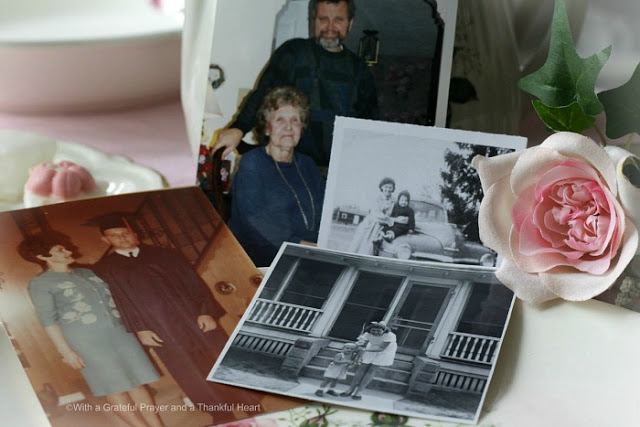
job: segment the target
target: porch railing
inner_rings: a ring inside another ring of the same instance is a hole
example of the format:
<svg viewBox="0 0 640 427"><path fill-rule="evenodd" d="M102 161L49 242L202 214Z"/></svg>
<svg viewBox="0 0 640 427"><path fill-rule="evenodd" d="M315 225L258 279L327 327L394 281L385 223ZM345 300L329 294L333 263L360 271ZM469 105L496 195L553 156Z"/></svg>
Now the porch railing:
<svg viewBox="0 0 640 427"><path fill-rule="evenodd" d="M249 322L257 323L263 325L292 330L309 333L322 312L322 310L298 305L262 299L258 299L253 307L247 320Z"/></svg>
<svg viewBox="0 0 640 427"><path fill-rule="evenodd" d="M463 361L472 362L490 365L496 356L499 338L463 333L453 332L448 335L445 347L441 354L441 357Z"/></svg>

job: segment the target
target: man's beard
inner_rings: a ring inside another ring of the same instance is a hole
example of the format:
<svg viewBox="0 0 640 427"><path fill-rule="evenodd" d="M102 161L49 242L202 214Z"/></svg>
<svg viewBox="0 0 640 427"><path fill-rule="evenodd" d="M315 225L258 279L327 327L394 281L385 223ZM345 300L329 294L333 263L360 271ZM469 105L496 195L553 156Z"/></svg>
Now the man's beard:
<svg viewBox="0 0 640 427"><path fill-rule="evenodd" d="M338 47L342 45L342 41L339 37L331 38L329 39L321 36L316 38L318 44L325 49L333 49Z"/></svg>

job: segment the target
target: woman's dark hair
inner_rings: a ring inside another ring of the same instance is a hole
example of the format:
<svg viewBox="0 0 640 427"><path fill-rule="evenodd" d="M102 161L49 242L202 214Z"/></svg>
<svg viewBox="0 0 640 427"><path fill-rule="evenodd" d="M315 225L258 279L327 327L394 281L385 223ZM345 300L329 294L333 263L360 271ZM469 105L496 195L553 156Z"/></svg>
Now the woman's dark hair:
<svg viewBox="0 0 640 427"><path fill-rule="evenodd" d="M45 269L47 268L47 262L38 258L38 255L44 256L48 256L52 248L59 245L72 252L73 258L78 258L80 255L78 248L72 242L68 235L52 230L48 230L37 234L27 237L18 244L17 251L20 256L27 261L38 264Z"/></svg>
<svg viewBox="0 0 640 427"><path fill-rule="evenodd" d="M279 86L271 89L264 97L256 115L256 119L255 134L260 145L265 145L269 142L269 138L266 134L266 126L271 112L275 111L281 107L289 105L297 109L299 113L303 128L307 125L310 109L309 102L305 94L296 88L289 86Z"/></svg>
<svg viewBox="0 0 640 427"><path fill-rule="evenodd" d="M382 329L385 333L390 331L391 330L385 323L381 322L377 322L373 321L375 322L371 322L363 328L365 332L370 332L373 328L377 328Z"/></svg>
<svg viewBox="0 0 640 427"><path fill-rule="evenodd" d="M411 201L411 197L409 191L405 190L403 190L398 194L397 201L399 202L401 197L404 196L407 198L407 202L409 202Z"/></svg>
<svg viewBox="0 0 640 427"><path fill-rule="evenodd" d="M355 0L310 0L308 6L308 17L311 34L313 37L313 32L314 22L316 18L318 5L321 2L336 4L343 2L347 3L348 12L348 16L349 22L355 18L356 9Z"/></svg>
<svg viewBox="0 0 640 427"><path fill-rule="evenodd" d="M392 178L388 177L384 177L380 182L379 185L379 189L382 189L382 186L389 184L393 184L392 185L395 192L395 186L396 186L395 182Z"/></svg>

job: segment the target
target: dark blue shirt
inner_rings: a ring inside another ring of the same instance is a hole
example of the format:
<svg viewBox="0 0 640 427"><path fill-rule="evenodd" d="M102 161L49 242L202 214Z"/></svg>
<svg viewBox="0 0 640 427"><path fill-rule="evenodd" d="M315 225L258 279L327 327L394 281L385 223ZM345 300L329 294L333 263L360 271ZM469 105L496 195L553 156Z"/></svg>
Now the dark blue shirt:
<svg viewBox="0 0 640 427"><path fill-rule="evenodd" d="M280 174L273 159L267 154L264 147L259 147L243 155L232 185L232 206L229 227L235 236L256 265L262 267L269 266L283 242L317 241L324 194L324 181L318 168L310 157L300 153L295 153L294 158L299 168L293 163L278 163L282 176ZM305 223L293 191L295 191L301 207L306 216L309 228ZM313 200L313 209L307 188L311 193Z"/></svg>
<svg viewBox="0 0 640 427"><path fill-rule="evenodd" d="M258 81L256 88L246 99L235 120L229 127L241 129L245 134L255 126L257 111L266 93L273 87L285 85L294 86L303 92L309 99L311 112L309 121L296 150L311 157L320 166L328 165L332 142L333 123L336 116L342 116L376 120L378 113L376 89L372 73L361 58L345 48L339 52L330 52L320 46L312 39L291 39L281 45L273 54L267 66Z"/></svg>

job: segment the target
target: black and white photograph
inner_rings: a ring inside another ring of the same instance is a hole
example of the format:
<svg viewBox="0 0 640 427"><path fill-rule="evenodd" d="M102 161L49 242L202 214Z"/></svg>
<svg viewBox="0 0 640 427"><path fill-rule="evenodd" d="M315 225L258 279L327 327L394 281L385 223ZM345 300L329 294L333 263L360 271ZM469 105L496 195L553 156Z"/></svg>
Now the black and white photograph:
<svg viewBox="0 0 640 427"><path fill-rule="evenodd" d="M478 230L478 209L483 196L480 180L470 161L476 155L492 156L526 148L526 138L440 128L338 117L335 125L332 151L318 242L319 247L362 254L407 260L429 261L495 267L498 261L496 253L481 243Z"/></svg>
<svg viewBox="0 0 640 427"><path fill-rule="evenodd" d="M513 303L513 293L496 279L493 268L384 259L288 243L283 246L251 304L224 349L208 378L212 381L327 403L388 413L467 423L476 422L494 369Z"/></svg>

